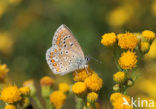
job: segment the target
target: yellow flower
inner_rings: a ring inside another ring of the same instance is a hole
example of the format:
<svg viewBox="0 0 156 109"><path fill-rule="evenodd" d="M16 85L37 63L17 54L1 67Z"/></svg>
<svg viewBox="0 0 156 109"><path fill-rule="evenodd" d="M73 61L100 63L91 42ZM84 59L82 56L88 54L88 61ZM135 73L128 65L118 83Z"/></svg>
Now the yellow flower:
<svg viewBox="0 0 156 109"><path fill-rule="evenodd" d="M3 54L7 54L11 52L12 50L13 44L13 40L11 38L10 34L6 33L0 33L0 52L5 53Z"/></svg>
<svg viewBox="0 0 156 109"><path fill-rule="evenodd" d="M15 4L15 5L20 3L22 0L9 0L7 1L11 4Z"/></svg>
<svg viewBox="0 0 156 109"><path fill-rule="evenodd" d="M150 48L150 44L147 42L141 42L140 45L140 50L143 52L147 52L149 49Z"/></svg>
<svg viewBox="0 0 156 109"><path fill-rule="evenodd" d="M152 31L148 30L145 30L142 32L142 36L147 39L149 40L153 40L155 37L155 33Z"/></svg>
<svg viewBox="0 0 156 109"><path fill-rule="evenodd" d="M22 87L19 89L22 95L29 96L30 92L30 88L28 87Z"/></svg>
<svg viewBox="0 0 156 109"><path fill-rule="evenodd" d="M87 101L91 103L94 103L98 98L98 94L94 92L89 92L91 93L88 93L87 97Z"/></svg>
<svg viewBox="0 0 156 109"><path fill-rule="evenodd" d="M129 96L124 95L120 93L113 93L110 98L110 100L114 108L115 109L133 109L132 106L124 105L122 104L124 103L123 98L125 98L128 103L131 104L131 101Z"/></svg>
<svg viewBox="0 0 156 109"><path fill-rule="evenodd" d="M113 93L112 95L111 93L110 100L113 105L115 101L120 97L122 97L122 94L120 93Z"/></svg>
<svg viewBox="0 0 156 109"><path fill-rule="evenodd" d="M137 42L138 44L138 39L137 38L134 34L130 33L127 33L123 34L118 34L118 45L123 49L132 49L136 48Z"/></svg>
<svg viewBox="0 0 156 109"><path fill-rule="evenodd" d="M60 83L59 86L59 90L64 92L68 92L70 88L70 86L66 83Z"/></svg>
<svg viewBox="0 0 156 109"><path fill-rule="evenodd" d="M0 81L4 81L4 79L9 71L9 69L8 69L6 64L2 64L4 65L0 65Z"/></svg>
<svg viewBox="0 0 156 109"><path fill-rule="evenodd" d="M116 38L117 38L115 33L111 32L113 33L107 33L102 36L102 38L101 43L105 46L111 46L115 44L116 40Z"/></svg>
<svg viewBox="0 0 156 109"><path fill-rule="evenodd" d="M36 89L34 85L34 81L32 80L28 80L24 82L23 85L23 86L31 88L30 89L30 95L33 96L36 94Z"/></svg>
<svg viewBox="0 0 156 109"><path fill-rule="evenodd" d="M3 89L2 88L1 96L1 100L8 103L14 103L20 101L22 99L21 94L18 88L16 87L18 86L9 86L7 87Z"/></svg>
<svg viewBox="0 0 156 109"><path fill-rule="evenodd" d="M101 89L99 88L102 88L103 81L102 80L98 75L94 73L95 74L93 74L87 78L84 80L86 81L84 81L88 89L92 90L93 91L97 91Z"/></svg>
<svg viewBox="0 0 156 109"><path fill-rule="evenodd" d="M17 108L13 105L6 105L4 109L15 109Z"/></svg>
<svg viewBox="0 0 156 109"><path fill-rule="evenodd" d="M113 77L114 81L118 83L124 82L126 77L126 76L125 72L118 72L114 74Z"/></svg>
<svg viewBox="0 0 156 109"><path fill-rule="evenodd" d="M124 101L123 98L123 96L130 105L131 103L131 101L129 96L122 95L122 97L117 98L115 102L113 103L115 104L112 104L114 108L115 109L133 109L133 107L128 105L123 105Z"/></svg>
<svg viewBox="0 0 156 109"><path fill-rule="evenodd" d="M137 53L129 51L128 51L123 53L122 52L121 56L118 61L121 68L124 69L131 69L135 67L137 62L137 56L135 54Z"/></svg>
<svg viewBox="0 0 156 109"><path fill-rule="evenodd" d="M74 77L74 81L83 81L89 76L92 74L92 71L89 66L86 72L86 69L82 69L78 70L77 71L73 73Z"/></svg>
<svg viewBox="0 0 156 109"><path fill-rule="evenodd" d="M53 103L56 108L56 109L60 109L63 105L66 99L66 98L65 94L61 91L56 91L52 92L52 94L50 95L50 99L51 103Z"/></svg>
<svg viewBox="0 0 156 109"><path fill-rule="evenodd" d="M72 87L72 91L76 94L81 94L86 92L87 88L84 82L76 82Z"/></svg>
<svg viewBox="0 0 156 109"><path fill-rule="evenodd" d="M48 76L44 76L46 77L41 78L40 83L42 86L52 86L53 85L55 81L50 77Z"/></svg>

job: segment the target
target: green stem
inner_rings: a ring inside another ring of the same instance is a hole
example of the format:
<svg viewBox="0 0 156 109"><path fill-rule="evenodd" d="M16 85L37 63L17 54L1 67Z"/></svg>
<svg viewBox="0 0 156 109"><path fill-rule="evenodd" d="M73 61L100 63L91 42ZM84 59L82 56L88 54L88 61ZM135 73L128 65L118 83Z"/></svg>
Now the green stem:
<svg viewBox="0 0 156 109"><path fill-rule="evenodd" d="M44 109L39 100L36 96L33 96L33 98L37 105L39 109Z"/></svg>
<svg viewBox="0 0 156 109"><path fill-rule="evenodd" d="M45 98L46 104L46 109L54 109L54 108L51 104L49 99L47 98Z"/></svg>
<svg viewBox="0 0 156 109"><path fill-rule="evenodd" d="M83 100L80 98L76 97L76 103L77 101L76 108L77 109L82 109L83 108L82 103L83 105Z"/></svg>

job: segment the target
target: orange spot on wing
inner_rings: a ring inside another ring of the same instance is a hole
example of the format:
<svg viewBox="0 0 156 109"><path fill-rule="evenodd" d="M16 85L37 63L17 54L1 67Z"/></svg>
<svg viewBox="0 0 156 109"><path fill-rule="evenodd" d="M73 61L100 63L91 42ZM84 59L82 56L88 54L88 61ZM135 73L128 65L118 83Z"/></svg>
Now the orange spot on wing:
<svg viewBox="0 0 156 109"><path fill-rule="evenodd" d="M58 64L54 63L53 66L56 66Z"/></svg>
<svg viewBox="0 0 156 109"><path fill-rule="evenodd" d="M57 49L55 49L54 52L57 52Z"/></svg>
<svg viewBox="0 0 156 109"><path fill-rule="evenodd" d="M50 61L53 63L56 61L53 59Z"/></svg>
<svg viewBox="0 0 156 109"><path fill-rule="evenodd" d="M58 46L60 43L61 35L66 31L64 30L62 30L58 35L58 37L56 43Z"/></svg>

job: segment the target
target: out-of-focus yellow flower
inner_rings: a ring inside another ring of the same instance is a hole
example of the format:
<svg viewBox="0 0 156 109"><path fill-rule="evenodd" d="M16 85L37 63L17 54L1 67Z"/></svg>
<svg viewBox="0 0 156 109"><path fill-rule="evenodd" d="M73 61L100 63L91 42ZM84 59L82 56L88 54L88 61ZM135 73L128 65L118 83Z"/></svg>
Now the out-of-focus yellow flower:
<svg viewBox="0 0 156 109"><path fill-rule="evenodd" d="M119 27L123 25L127 22L129 21L133 14L133 8L130 6L121 6L123 7L119 7L115 9L109 14L108 19L108 23L111 25L109 26L115 27ZM128 15L127 13L128 11Z"/></svg>
<svg viewBox="0 0 156 109"><path fill-rule="evenodd" d="M113 93L110 98L110 100L112 104L114 109L133 109L132 106L124 105L123 106L124 101L123 98L125 98L128 103L131 104L131 100L129 96L124 95L120 93Z"/></svg>
<svg viewBox="0 0 156 109"><path fill-rule="evenodd" d="M114 74L113 77L114 81L118 83L121 83L125 81L126 76L125 72L118 72Z"/></svg>
<svg viewBox="0 0 156 109"><path fill-rule="evenodd" d="M52 104L55 104L53 105L57 108L55 109L60 109L63 105L66 99L66 95L61 91L56 91L52 92L52 94L50 96L50 100Z"/></svg>
<svg viewBox="0 0 156 109"><path fill-rule="evenodd" d="M112 104L120 97L122 97L122 94L120 93L112 93L110 97L110 100Z"/></svg>
<svg viewBox="0 0 156 109"><path fill-rule="evenodd" d="M44 76L46 77L41 78L40 82L41 86L52 86L53 85L55 81L50 77L48 76Z"/></svg>
<svg viewBox="0 0 156 109"><path fill-rule="evenodd" d="M60 83L59 86L59 90L64 92L68 92L70 88L70 86L66 83Z"/></svg>
<svg viewBox="0 0 156 109"><path fill-rule="evenodd" d="M28 80L24 82L23 85L23 86L31 88L30 89L30 95L33 96L36 94L36 89L34 85L34 81L32 80Z"/></svg>
<svg viewBox="0 0 156 109"><path fill-rule="evenodd" d="M151 10L154 16L156 16L156 1L154 0L153 1L152 6L152 10Z"/></svg>
<svg viewBox="0 0 156 109"><path fill-rule="evenodd" d="M18 88L16 87L18 86L9 86L7 87L3 89L2 88L1 97L0 95L1 100L7 103L15 103L21 100L22 99L21 94Z"/></svg>
<svg viewBox="0 0 156 109"><path fill-rule="evenodd" d="M9 71L9 69L8 69L6 64L2 64L1 66L0 64L0 81L2 81L3 82L6 76Z"/></svg>
<svg viewBox="0 0 156 109"><path fill-rule="evenodd" d="M22 0L9 0L7 1L11 4L16 4L14 5L21 3Z"/></svg>
<svg viewBox="0 0 156 109"><path fill-rule="evenodd" d="M103 82L101 78L96 74L95 73L85 79L85 81L84 81L88 89L92 90L93 91L97 91L101 89L103 84Z"/></svg>
<svg viewBox="0 0 156 109"><path fill-rule="evenodd" d="M18 90L20 90L21 94L25 96L29 96L30 94L30 88L28 87L22 87Z"/></svg>
<svg viewBox="0 0 156 109"><path fill-rule="evenodd" d="M149 42L141 42L140 45L140 50L143 52L147 52L149 50L150 46Z"/></svg>
<svg viewBox="0 0 156 109"><path fill-rule="evenodd" d="M9 104L11 105L6 105L4 109L16 109L16 106L14 105Z"/></svg>
<svg viewBox="0 0 156 109"><path fill-rule="evenodd" d="M92 74L92 71L89 66L87 69L83 69L77 70L77 71L73 73L74 77L74 81L83 81L89 76ZM86 72L86 70L87 70L87 71Z"/></svg>
<svg viewBox="0 0 156 109"><path fill-rule="evenodd" d="M149 40L153 40L155 37L155 33L152 31L148 30L145 30L142 32L142 36L147 39Z"/></svg>
<svg viewBox="0 0 156 109"><path fill-rule="evenodd" d="M135 52L128 51L123 53L122 52L121 56L118 61L121 68L124 69L131 69L135 67L137 62L137 55L136 57Z"/></svg>
<svg viewBox="0 0 156 109"><path fill-rule="evenodd" d="M150 49L149 52L145 55L145 59L154 58L156 58L156 54L155 56L156 52L156 48L155 50L156 46L156 40L154 40L151 46L150 45Z"/></svg>
<svg viewBox="0 0 156 109"><path fill-rule="evenodd" d="M1 17L6 11L8 7L8 6L7 2L4 1L2 0L0 2L0 19Z"/></svg>
<svg viewBox="0 0 156 109"><path fill-rule="evenodd" d="M135 49L137 45L138 41L138 40L136 36L134 34L130 33L126 32L128 33L122 34L118 34L118 45L123 49Z"/></svg>
<svg viewBox="0 0 156 109"><path fill-rule="evenodd" d="M117 37L115 33L111 32L113 33L107 33L102 36L102 38L101 43L105 46L111 46L115 44L116 40Z"/></svg>
<svg viewBox="0 0 156 109"><path fill-rule="evenodd" d="M91 93L88 93L87 97L87 101L90 103L94 103L98 98L98 94L94 92L89 92Z"/></svg>
<svg viewBox="0 0 156 109"><path fill-rule="evenodd" d="M77 82L72 86L72 90L74 93L80 95L78 94L82 94L86 92L87 88L84 82Z"/></svg>
<svg viewBox="0 0 156 109"><path fill-rule="evenodd" d="M11 52L12 50L13 45L13 41L8 33L0 33L0 52L5 53L3 54L7 54Z"/></svg>
<svg viewBox="0 0 156 109"><path fill-rule="evenodd" d="M24 97L24 99L23 97L19 104L21 107L25 109L27 106L28 108L28 106L30 103L30 101L28 97Z"/></svg>

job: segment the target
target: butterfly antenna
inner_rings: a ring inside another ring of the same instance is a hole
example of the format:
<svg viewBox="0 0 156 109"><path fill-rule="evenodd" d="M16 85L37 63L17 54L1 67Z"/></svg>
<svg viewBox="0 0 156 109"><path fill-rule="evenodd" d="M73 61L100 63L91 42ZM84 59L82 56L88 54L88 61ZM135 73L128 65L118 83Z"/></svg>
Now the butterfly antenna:
<svg viewBox="0 0 156 109"><path fill-rule="evenodd" d="M93 57L90 57L90 59L92 59L97 62L97 63L102 64L102 61L100 61Z"/></svg>

